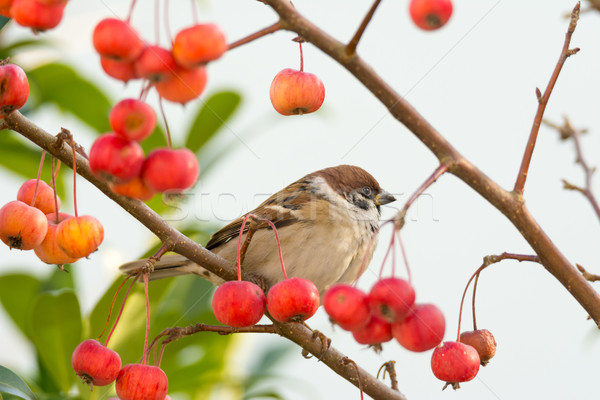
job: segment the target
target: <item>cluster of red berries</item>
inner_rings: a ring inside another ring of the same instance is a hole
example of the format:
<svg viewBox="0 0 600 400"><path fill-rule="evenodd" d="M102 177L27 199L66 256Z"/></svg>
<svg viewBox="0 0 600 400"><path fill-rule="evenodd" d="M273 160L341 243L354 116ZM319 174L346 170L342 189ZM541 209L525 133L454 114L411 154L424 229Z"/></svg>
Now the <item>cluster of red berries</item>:
<svg viewBox="0 0 600 400"><path fill-rule="evenodd" d="M27 77L22 68L15 64L9 64L7 60L0 60L0 119L3 119L15 110L20 109L27 101L29 93L29 86Z"/></svg>
<svg viewBox="0 0 600 400"><path fill-rule="evenodd" d="M154 45L146 45L128 21L114 18L108 18L98 22L93 34L93 43L96 50L100 55L102 68L109 76L125 82L139 78L148 80L156 89L161 97L170 101L184 104L200 95L206 86L207 78L205 64L221 57L227 49L225 35L216 24L197 24L178 32L174 39L170 50Z"/></svg>
<svg viewBox="0 0 600 400"><path fill-rule="evenodd" d="M49 185L39 179L32 179L25 182L20 188L17 195L17 200L5 204L0 210L0 239L11 248L23 250L33 250L40 260L46 263L60 265L75 262L80 258L86 257L96 250L103 240L104 234L103 227L95 217L89 215L81 216L73 216L66 213L58 212L60 205L60 200Z"/></svg>
<svg viewBox="0 0 600 400"><path fill-rule="evenodd" d="M127 364L121 368L121 358L117 353L93 339L88 339L79 344L75 349L72 355L72 366L78 376L86 383L91 386L106 386L116 381L115 388L119 400L167 400L168 380L166 375L160 367L144 364Z"/></svg>
<svg viewBox="0 0 600 400"><path fill-rule="evenodd" d="M29 27L36 31L43 31L54 28L61 22L64 10L68 0L0 0L0 15L12 18L20 25L25 27Z"/></svg>
<svg viewBox="0 0 600 400"><path fill-rule="evenodd" d="M412 20L418 27L424 30L435 30L440 28L446 24L452 15L453 5L451 0L411 0L409 6L409 12Z"/></svg>
<svg viewBox="0 0 600 400"><path fill-rule="evenodd" d="M145 159L143 150L139 143L152 133L156 125L156 115L151 106L141 100L133 99L125 99L116 104L110 112L109 121L113 131L102 135L96 139L90 150L89 157L90 168L96 174L110 182L112 190L116 193L143 200L149 200L155 193L170 191L180 191L190 188L196 181L199 174L199 165L194 153L185 148L181 149L161 148L153 150Z"/></svg>
<svg viewBox="0 0 600 400"><path fill-rule="evenodd" d="M295 277L284 279L270 288L266 296L260 287L251 282L239 280L227 282L218 287L213 296L212 303L213 312L217 320L226 325L234 327L245 327L255 325L262 317L266 309L273 319L283 323L304 321L315 314L320 304L319 292L313 282L304 278Z"/></svg>
<svg viewBox="0 0 600 400"><path fill-rule="evenodd" d="M404 347L410 351L421 352L434 348L442 341L445 330L445 319L439 308L432 304L415 304L415 292L410 283L405 280L393 277L379 280L372 288L368 294L353 286L345 284L337 284L331 287L324 295L324 308L334 322L344 329L352 332L356 341L362 344L377 346L394 338Z"/></svg>

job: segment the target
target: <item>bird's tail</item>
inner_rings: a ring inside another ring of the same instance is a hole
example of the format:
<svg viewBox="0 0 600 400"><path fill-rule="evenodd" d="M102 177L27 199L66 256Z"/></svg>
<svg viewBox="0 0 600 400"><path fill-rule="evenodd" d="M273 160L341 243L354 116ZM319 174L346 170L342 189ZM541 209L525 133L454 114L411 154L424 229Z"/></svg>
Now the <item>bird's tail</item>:
<svg viewBox="0 0 600 400"><path fill-rule="evenodd" d="M167 254L162 256L160 260L155 263L154 269L150 274L149 279L154 280L189 274L195 274L211 282L216 285L223 283L223 280L202 267L194 263L185 257L178 254ZM118 267L123 273L128 274L142 267L147 261L146 259L129 262Z"/></svg>

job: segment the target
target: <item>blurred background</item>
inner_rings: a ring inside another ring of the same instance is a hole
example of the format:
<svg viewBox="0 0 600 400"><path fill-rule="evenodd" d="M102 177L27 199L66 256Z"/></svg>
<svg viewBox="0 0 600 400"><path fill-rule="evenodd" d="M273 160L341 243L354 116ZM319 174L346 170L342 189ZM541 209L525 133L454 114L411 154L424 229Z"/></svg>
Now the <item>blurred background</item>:
<svg viewBox="0 0 600 400"><path fill-rule="evenodd" d="M202 171L199 182L180 204L165 204L158 197L150 203L172 224L202 242L219 227L257 206L269 195L313 170L341 164L355 164L367 170L399 200L383 209L383 218L391 217L437 166L437 160L352 76L310 44L304 44L304 70L318 75L326 86L325 104L316 114L285 118L274 111L269 100L269 84L279 70L299 67L299 55L293 32L279 32L231 51L208 67L209 81L203 97L185 106L167 104L166 113L175 142L182 146L201 110L216 109L229 116L197 151ZM358 53L396 90L413 104L461 153L503 187L512 188L537 106L535 87L543 91L559 57L574 2L553 0L509 1L496 0L454 1L454 13L448 25L436 32L422 32L409 20L407 0L382 2L359 45ZM390 341L379 354L356 343L348 332L332 328L322 308L308 324L333 339L333 345L375 375L385 361L395 359L400 389L409 398L433 399L590 398L597 396L594 381L600 366L600 336L582 308L541 265L503 261L482 273L478 289L478 326L492 331L499 346L495 359L459 391L441 391L443 384L430 372L430 353L412 354ZM81 178L77 181L79 213L95 215L104 225L105 239L99 251L69 267L69 275L41 262L33 254L0 247L0 328L0 361L50 398L109 398L111 388L91 393L76 380L69 366L71 349L56 347L98 335L105 320L110 299L119 280L119 264L144 256L158 242L143 226ZM125 85L104 75L90 41L93 28L102 17L126 17L130 4L124 0L69 1L62 23L54 30L34 36L30 30L9 23L0 36L0 49L28 71L32 87L30 100L23 112L51 134L67 127L86 149L107 128L109 107L124 97L137 97L141 88L139 81ZM458 179L450 175L441 177L411 208L403 234L418 301L436 303L446 315L448 340L455 338L460 299L464 286L485 255L509 252L529 254L533 251L503 216ZM279 337L253 334L224 337L204 332L166 347L165 362L173 399L283 398L288 399L360 398L358 390L314 359L304 360L299 349ZM583 172L575 162L574 143L559 141L557 132L542 126L525 190L525 199L534 216L570 261L599 273L597 247L600 225L589 204L579 193L562 190L561 178L583 186ZM584 153L591 165L600 164L600 117L597 93L600 89L600 13L583 13L571 44L582 52L567 60L544 116L559 125L567 115L575 127L590 129L582 139ZM168 327L214 321L209 309L212 287L193 276L150 284L153 335ZM231 42L274 23L278 16L260 1L203 1L197 3L201 22L218 22ZM339 40L349 41L372 2L298 0L293 3L305 16ZM41 152L13 133L2 132L0 151L2 161L0 203L11 201L24 180L34 178ZM111 344L122 354L124 363L137 362L143 349L142 293L135 289ZM156 30L154 1L138 1L131 22L144 38L153 43ZM171 32L193 24L189 1L168 2ZM377 279L390 231L383 230L378 251L358 286L367 291ZM72 212L72 177L64 167L59 181L64 210ZM58 323L64 317L68 339L57 330L40 337L36 330L48 328L41 316ZM160 44L168 46L162 1L160 11ZM463 330L470 329L470 311L466 309ZM156 92L147 101L157 107ZM388 263L383 275L392 273Z"/></svg>

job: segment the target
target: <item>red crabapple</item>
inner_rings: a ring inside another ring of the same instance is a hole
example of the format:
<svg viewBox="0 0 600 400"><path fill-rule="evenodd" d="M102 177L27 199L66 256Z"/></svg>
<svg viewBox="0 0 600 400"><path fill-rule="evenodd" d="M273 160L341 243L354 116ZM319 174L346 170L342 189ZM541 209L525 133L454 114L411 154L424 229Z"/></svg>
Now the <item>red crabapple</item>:
<svg viewBox="0 0 600 400"><path fill-rule="evenodd" d="M109 122L115 134L125 139L132 140L140 142L152 133L156 125L156 115L152 107L143 101L131 98L120 100L111 110L109 116Z"/></svg>
<svg viewBox="0 0 600 400"><path fill-rule="evenodd" d="M438 379L447 382L447 385L451 385L455 389L459 388L459 382L464 382L472 380L478 373L480 365L480 361L479 356L475 348L460 342L448 341L435 348L432 354L431 363L431 367L434 374Z"/></svg>
<svg viewBox="0 0 600 400"><path fill-rule="evenodd" d="M245 327L254 325L260 320L264 313L266 301L263 291L254 283L246 281L228 281L218 287L213 295L212 304L213 312L217 320L223 324L234 327Z"/></svg>
<svg viewBox="0 0 600 400"><path fill-rule="evenodd" d="M129 181L124 183L120 183L110 182L109 186L113 192L127 197L134 198L144 201L150 200L156 193L153 189L149 188L143 180L140 175L139 175Z"/></svg>
<svg viewBox="0 0 600 400"><path fill-rule="evenodd" d="M121 369L121 360L119 355L114 351L104 346L96 340L89 339L80 343L73 352L72 357L72 366L76 373L83 381L91 386L105 386L115 381Z"/></svg>
<svg viewBox="0 0 600 400"><path fill-rule="evenodd" d="M134 178L140 173L144 159L143 148L135 141L125 139L111 132L102 135L97 138L90 149L89 156L89 162L90 168L94 174L101 176L109 181L126 182Z"/></svg>
<svg viewBox="0 0 600 400"><path fill-rule="evenodd" d="M158 46L146 46L139 57L134 63L136 74L141 78L149 80L152 83L160 82L170 78L173 72L177 67L175 60L171 51Z"/></svg>
<svg viewBox="0 0 600 400"><path fill-rule="evenodd" d="M101 66L105 73L110 76L125 83L131 80L139 78L136 73L134 66L134 62L128 61L121 61L110 58L105 56L101 56L100 59Z"/></svg>
<svg viewBox="0 0 600 400"><path fill-rule="evenodd" d="M435 347L442 341L445 331L445 320L443 315L439 308L432 304L419 304L414 306L411 313L403 321L392 324L392 334L402 346L411 351L418 352L426 351Z"/></svg>
<svg viewBox="0 0 600 400"><path fill-rule="evenodd" d="M107 18L100 21L96 26L93 33L93 44L96 50L100 55L121 61L134 61L140 54L144 46L142 41L135 30L128 22L114 18Z"/></svg>
<svg viewBox="0 0 600 400"><path fill-rule="evenodd" d="M71 257L64 252L57 244L57 236L56 236L58 224L64 220L72 217L72 215L64 213L59 213L58 222L55 213L50 213L46 215L48 223L48 230L41 244L37 246L33 249L37 257L42 261L48 264L52 264L61 265L74 263L79 258Z"/></svg>
<svg viewBox="0 0 600 400"><path fill-rule="evenodd" d="M225 36L221 29L215 24L198 24L191 27L184 29L177 33L173 43L173 54L178 64L187 68L193 68L210 61L220 58L223 53L227 50L227 45Z"/></svg>
<svg viewBox="0 0 600 400"><path fill-rule="evenodd" d="M335 284L326 291L323 297L323 305L325 310L332 319L336 323L344 330L354 331L364 327L369 323L371 316L367 301L367 295L359 289L353 286L345 284Z"/></svg>
<svg viewBox="0 0 600 400"><path fill-rule="evenodd" d="M434 30L440 28L447 23L451 16L453 9L452 0L411 0L409 6L409 12L412 20L418 27L424 30Z"/></svg>
<svg viewBox="0 0 600 400"><path fill-rule="evenodd" d="M159 95L163 98L172 102L184 104L200 96L204 90L207 80L206 70L204 66L189 69L178 66L171 73L169 77L159 82L155 83L155 87Z"/></svg>
<svg viewBox="0 0 600 400"><path fill-rule="evenodd" d="M48 229L48 224L46 216L38 209L18 200L14 200L4 205L0 210L0 239L11 248L23 250L30 250L40 245L44 239Z"/></svg>
<svg viewBox="0 0 600 400"><path fill-rule="evenodd" d="M267 294L267 299L266 306L271 316L276 320L280 322L293 322L303 321L314 315L318 308L320 300L319 293L313 282L304 278L294 277L282 281L271 287Z"/></svg>
<svg viewBox="0 0 600 400"><path fill-rule="evenodd" d="M270 99L272 104L276 111L283 115L300 115L314 112L320 108L324 100L325 92L323 83L316 75L288 68L281 71L276 75L271 84L270 89Z"/></svg>
<svg viewBox="0 0 600 400"><path fill-rule="evenodd" d="M393 337L391 331L391 324L385 320L373 315L371 319L367 325L357 330L352 331L353 337L358 343L368 345L379 345L382 343L390 341Z"/></svg>
<svg viewBox="0 0 600 400"><path fill-rule="evenodd" d="M194 153L187 148L179 149L160 148L154 150L149 154L144 162L141 174L144 183L150 188L158 192L163 192L171 190L176 191L181 191L189 188L195 184L199 174L199 167L197 159Z"/></svg>
<svg viewBox="0 0 600 400"><path fill-rule="evenodd" d="M94 217L89 215L84 215L66 219L59 223L57 230L57 244L65 253L71 257L78 258L86 257L95 251L102 242L104 237L104 232L103 227L99 221Z"/></svg>
<svg viewBox="0 0 600 400"><path fill-rule="evenodd" d="M44 31L55 27L61 22L66 3L50 4L45 4L38 0L14 0L11 9L11 15L19 25L32 28L35 31Z"/></svg>
<svg viewBox="0 0 600 400"><path fill-rule="evenodd" d="M116 380L115 389L120 400L164 400L168 390L168 382L166 374L157 366L138 364L128 364L121 369Z"/></svg>
<svg viewBox="0 0 600 400"><path fill-rule="evenodd" d="M368 298L369 306L372 314L386 320L391 323L402 321L410 313L415 301L415 292L410 283L403 279L391 278L381 279L375 283L370 292Z"/></svg>
<svg viewBox="0 0 600 400"><path fill-rule="evenodd" d="M11 113L11 112L20 108L26 103L29 93L29 86L26 74L25 73L22 68L15 64L10 64L5 61L0 61L0 119L3 119Z"/></svg>
<svg viewBox="0 0 600 400"><path fill-rule="evenodd" d="M39 184L37 179L30 179L22 184L17 194L17 199L25 203L41 210L45 214L54 213L55 211L54 190L46 182L39 180ZM36 184L38 185L35 203L31 204L35 192ZM57 196L57 202L59 209L61 204L60 200Z"/></svg>

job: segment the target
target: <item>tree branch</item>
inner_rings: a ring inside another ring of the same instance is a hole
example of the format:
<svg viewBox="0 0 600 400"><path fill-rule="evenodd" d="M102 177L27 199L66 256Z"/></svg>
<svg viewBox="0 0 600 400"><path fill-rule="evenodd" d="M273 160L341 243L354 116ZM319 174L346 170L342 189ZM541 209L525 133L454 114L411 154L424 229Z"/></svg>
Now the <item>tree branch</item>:
<svg viewBox="0 0 600 400"><path fill-rule="evenodd" d="M568 57L578 52L580 48L571 49L569 48L572 35L576 27L579 17L580 7L580 3L578 2L572 12L568 29L559 59L543 95L540 96L539 89L536 89L538 100L538 107L537 111L526 147L515 185L513 189L515 193L522 195L527 177L528 171L542 120L544 112L551 94L563 66Z"/></svg>
<svg viewBox="0 0 600 400"><path fill-rule="evenodd" d="M237 278L237 269L228 261L214 254L185 236L165 222L160 216L142 202L113 193L105 182L92 175L87 159L77 153L77 173L94 185L103 193L114 201L151 231L164 243L172 243L172 250L201 265L210 271L227 280L233 280ZM358 387L357 372L354 367L343 362L346 356L333 347L323 346L320 340L315 340L315 332L304 325L296 323L283 324L275 322L273 327L276 333L299 345L307 352L314 355L330 368L344 378ZM7 127L19 133L72 168L73 161L71 148L64 142L59 142L57 147L58 139L37 126L16 110L4 120ZM407 400L400 392L393 390L363 369L359 368L359 372L364 391L374 399L399 400ZM249 276L243 279L250 280Z"/></svg>
<svg viewBox="0 0 600 400"><path fill-rule="evenodd" d="M367 26L371 20L375 12L381 1L382 0L375 0L372 6L369 11L366 15L354 36L348 44L346 48L346 52L349 56L355 54L357 46Z"/></svg>
<svg viewBox="0 0 600 400"><path fill-rule="evenodd" d="M389 110L390 114L409 129L440 161L449 166L449 171L472 188L508 218L528 242L539 257L544 267L557 278L590 315L596 323L600 326L600 296L558 249L538 224L524 204L522 196L505 190L479 170L464 157L421 115L402 97L392 88L366 63L357 55L348 55L345 51L345 45L332 37L302 16L285 0L264 0L279 14L281 27L295 32L330 56L351 73Z"/></svg>

